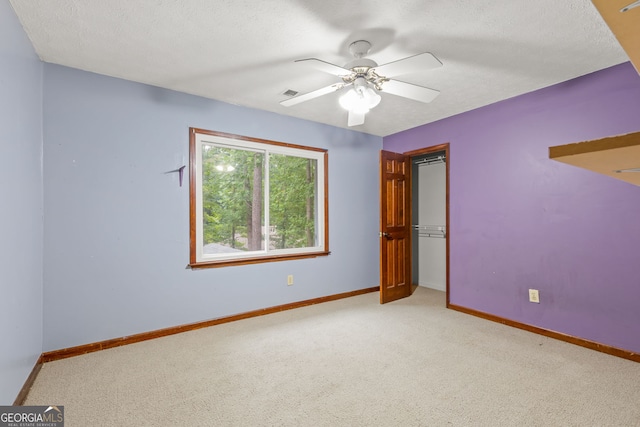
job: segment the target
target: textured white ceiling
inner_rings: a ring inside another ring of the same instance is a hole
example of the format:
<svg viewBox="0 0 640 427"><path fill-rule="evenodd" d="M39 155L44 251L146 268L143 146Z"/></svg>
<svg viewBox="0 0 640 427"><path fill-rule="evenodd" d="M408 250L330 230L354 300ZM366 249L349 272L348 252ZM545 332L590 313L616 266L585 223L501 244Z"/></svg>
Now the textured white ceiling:
<svg viewBox="0 0 640 427"><path fill-rule="evenodd" d="M590 0L371 0L367 1L307 0L10 0L38 55L45 61L237 104L347 128L347 113L338 106L338 92L291 107L282 107L279 102L288 98L281 94L289 88L303 93L337 82L338 78L293 62L297 59L314 57L342 66L352 59L347 47L353 40L366 39L374 45L369 57L382 64L427 51L437 56L444 65L437 69L396 77L400 80L441 90L440 96L429 105L385 94L380 105L367 115L365 124L352 129L380 136L385 136L602 69L629 60Z"/></svg>

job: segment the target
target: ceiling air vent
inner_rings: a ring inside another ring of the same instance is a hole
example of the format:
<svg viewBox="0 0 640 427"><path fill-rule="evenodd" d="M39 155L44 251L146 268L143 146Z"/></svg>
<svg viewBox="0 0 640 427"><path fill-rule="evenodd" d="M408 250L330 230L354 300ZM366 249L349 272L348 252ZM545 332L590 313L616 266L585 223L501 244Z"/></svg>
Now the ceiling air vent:
<svg viewBox="0 0 640 427"><path fill-rule="evenodd" d="M294 90L288 89L284 92L283 91L283 95L290 97L292 97L298 94L299 92Z"/></svg>

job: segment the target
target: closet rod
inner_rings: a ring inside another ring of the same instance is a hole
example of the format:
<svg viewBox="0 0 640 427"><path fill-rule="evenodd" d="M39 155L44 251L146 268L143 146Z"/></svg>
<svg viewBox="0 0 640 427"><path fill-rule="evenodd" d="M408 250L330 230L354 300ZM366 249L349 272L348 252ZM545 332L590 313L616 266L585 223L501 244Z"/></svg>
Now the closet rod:
<svg viewBox="0 0 640 427"><path fill-rule="evenodd" d="M432 237L442 238L446 238L446 234L440 234L422 233L418 233L418 237L427 237L431 238Z"/></svg>
<svg viewBox="0 0 640 427"><path fill-rule="evenodd" d="M446 226L426 225L413 224L412 227L417 230L422 230L439 231L443 232L446 230Z"/></svg>
<svg viewBox="0 0 640 427"><path fill-rule="evenodd" d="M426 225L412 225L412 228L418 231L418 237L439 237L446 238L446 226Z"/></svg>
<svg viewBox="0 0 640 427"><path fill-rule="evenodd" d="M435 157L419 159L415 161L414 160L414 164L419 165L429 165L434 164L445 163L447 158L443 155L438 155L440 156Z"/></svg>

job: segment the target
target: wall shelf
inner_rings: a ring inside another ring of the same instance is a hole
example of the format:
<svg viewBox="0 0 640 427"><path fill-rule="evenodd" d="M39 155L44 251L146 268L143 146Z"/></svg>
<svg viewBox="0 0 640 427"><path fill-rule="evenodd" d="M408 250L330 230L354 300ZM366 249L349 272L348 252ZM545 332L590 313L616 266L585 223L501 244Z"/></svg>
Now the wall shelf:
<svg viewBox="0 0 640 427"><path fill-rule="evenodd" d="M640 186L640 174L637 170L640 166L640 132L633 133L596 140L551 147L549 149L549 158L561 162L586 169Z"/></svg>

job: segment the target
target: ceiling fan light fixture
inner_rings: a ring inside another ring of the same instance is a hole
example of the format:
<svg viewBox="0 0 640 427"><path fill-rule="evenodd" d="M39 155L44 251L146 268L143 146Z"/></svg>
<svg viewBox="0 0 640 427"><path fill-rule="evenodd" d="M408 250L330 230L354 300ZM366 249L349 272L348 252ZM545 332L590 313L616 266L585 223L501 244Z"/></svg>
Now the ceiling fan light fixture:
<svg viewBox="0 0 640 427"><path fill-rule="evenodd" d="M361 76L354 81L354 87L349 89L339 100L340 105L346 110L362 114L366 114L371 109L375 107L380 103L381 99L380 95L372 88L367 83Z"/></svg>
<svg viewBox="0 0 640 427"><path fill-rule="evenodd" d="M314 58L301 59L294 62L308 64L319 70L340 78L341 82L281 101L281 105L288 107L331 93L341 91L339 102L342 108L348 111L348 126L358 126L364 124L366 114L381 102L380 91L386 93L424 103L428 103L434 100L440 92L434 89L393 79L397 75L414 73L423 70L442 66L441 62L432 54L428 52L421 53L379 66L376 62L365 57L371 49L371 43L365 40L357 40L349 45L349 51L355 59L344 66L340 66Z"/></svg>

